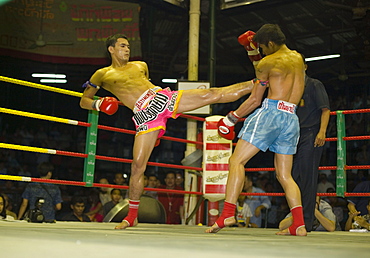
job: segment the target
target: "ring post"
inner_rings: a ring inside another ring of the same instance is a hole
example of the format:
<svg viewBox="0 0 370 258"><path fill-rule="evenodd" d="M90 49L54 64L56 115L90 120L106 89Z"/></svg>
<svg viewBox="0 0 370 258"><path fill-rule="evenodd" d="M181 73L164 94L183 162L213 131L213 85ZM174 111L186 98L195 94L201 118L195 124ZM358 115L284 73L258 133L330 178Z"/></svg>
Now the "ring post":
<svg viewBox="0 0 370 258"><path fill-rule="evenodd" d="M343 139L345 136L345 118L343 112L344 111L337 111L337 139L338 137L337 146L337 161L336 182L337 187L336 189L336 193L338 197L343 197L345 196L346 188L346 175L345 171L346 161L346 143Z"/></svg>
<svg viewBox="0 0 370 258"><path fill-rule="evenodd" d="M87 128L86 141L85 153L88 155L84 163L84 171L83 180L86 184L87 187L91 187L93 184L94 180L95 160L97 141L98 121L99 115L98 111L93 110L88 112L88 121L91 125L91 126Z"/></svg>
<svg viewBox="0 0 370 258"><path fill-rule="evenodd" d="M232 141L224 139L218 135L217 126L218 121L224 116L215 116L206 117L203 127L203 143L204 141L203 150L203 197L209 200L207 217L209 226L213 225L219 217L219 201L224 200L225 196L227 180L229 173L229 169L228 160L232 153Z"/></svg>

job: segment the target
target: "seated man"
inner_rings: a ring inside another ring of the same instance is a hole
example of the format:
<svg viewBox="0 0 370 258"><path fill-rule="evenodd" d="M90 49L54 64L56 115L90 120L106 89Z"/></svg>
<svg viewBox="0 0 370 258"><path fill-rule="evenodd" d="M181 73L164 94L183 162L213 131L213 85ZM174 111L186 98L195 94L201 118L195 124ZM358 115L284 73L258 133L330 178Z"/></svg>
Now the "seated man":
<svg viewBox="0 0 370 258"><path fill-rule="evenodd" d="M90 218L85 214L84 213L85 207L85 203L84 199L80 196L74 196L71 201L70 207L72 210L73 211L69 213L64 216L63 216L62 220L65 221L76 221L87 222L91 222Z"/></svg>
<svg viewBox="0 0 370 258"><path fill-rule="evenodd" d="M358 211L349 211L349 215L347 221L345 225L345 231L349 231L351 229L365 229L370 230L370 199L368 199L368 205L365 207L367 207L368 213L362 216L358 216L360 215L360 212Z"/></svg>
<svg viewBox="0 0 370 258"><path fill-rule="evenodd" d="M32 182L27 185L22 195L22 202L18 214L18 219L22 219L26 212L27 207L31 210L35 209L36 205L36 201L40 198L44 198L44 203L41 209L45 217L45 221L50 222L54 222L55 218L55 212L62 209L62 201L61 192L58 186L53 184L34 182ZM38 165L37 169L41 179L51 179L54 168L53 164L46 162L44 162Z"/></svg>

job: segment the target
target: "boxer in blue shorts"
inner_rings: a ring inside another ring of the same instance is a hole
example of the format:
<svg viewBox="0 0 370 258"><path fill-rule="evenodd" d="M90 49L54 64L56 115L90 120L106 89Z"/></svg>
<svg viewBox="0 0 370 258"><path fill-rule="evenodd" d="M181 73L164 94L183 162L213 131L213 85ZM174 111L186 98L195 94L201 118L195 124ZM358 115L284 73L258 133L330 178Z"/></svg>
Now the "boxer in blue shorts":
<svg viewBox="0 0 370 258"><path fill-rule="evenodd" d="M239 37L239 43L244 46L255 68L256 79L251 80L254 84L250 97L235 110L230 112L227 116L219 121L219 134L226 139L234 139L234 126L240 118L251 113L260 106L266 89L269 88L267 97L263 102L262 107L258 109L245 120L244 126L239 134L239 139L232 155L229 160L229 174L226 189L226 197L223 210L221 215L212 227L207 229L206 233L215 233L224 227L237 223L234 216L238 197L242 191L245 175L245 164L261 150L265 151L269 149L274 152L274 161L277 178L284 190L288 204L291 210L293 222L290 227L276 233L280 235L291 235L306 236L307 232L304 223L300 190L292 177L291 172L293 160L293 155L296 151L296 147L299 137L299 126L298 119L295 113L295 108L302 96L304 89L304 83L305 69L302 57L298 52L290 50L285 43L286 39L278 24L265 24L256 33L248 31ZM260 46L266 56L261 59L258 50Z"/></svg>

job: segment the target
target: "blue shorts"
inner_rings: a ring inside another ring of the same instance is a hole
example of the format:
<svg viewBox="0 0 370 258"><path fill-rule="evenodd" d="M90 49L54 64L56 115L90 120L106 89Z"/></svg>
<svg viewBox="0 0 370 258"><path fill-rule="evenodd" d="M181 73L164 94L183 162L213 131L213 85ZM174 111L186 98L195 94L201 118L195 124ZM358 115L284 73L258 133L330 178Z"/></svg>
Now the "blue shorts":
<svg viewBox="0 0 370 258"><path fill-rule="evenodd" d="M239 138L252 144L264 152L268 149L273 152L280 154L292 155L296 153L297 146L299 138L299 123L297 115L295 113L296 105L288 102L269 99L266 98L263 102L262 107L256 110L250 115L246 119L238 137Z"/></svg>

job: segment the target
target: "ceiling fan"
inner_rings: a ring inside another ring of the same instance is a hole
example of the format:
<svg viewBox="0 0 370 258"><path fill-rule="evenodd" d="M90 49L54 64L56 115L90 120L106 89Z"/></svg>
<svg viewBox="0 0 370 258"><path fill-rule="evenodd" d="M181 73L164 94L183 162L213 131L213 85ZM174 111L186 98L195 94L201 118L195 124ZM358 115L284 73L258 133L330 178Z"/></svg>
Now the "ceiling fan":
<svg viewBox="0 0 370 258"><path fill-rule="evenodd" d="M34 49L38 47L43 47L47 45L73 45L73 42L69 41L46 41L44 40L43 31L43 20L44 4L45 0L43 0L42 3L41 13L40 28L40 32L37 38L32 45L29 46L29 49Z"/></svg>

